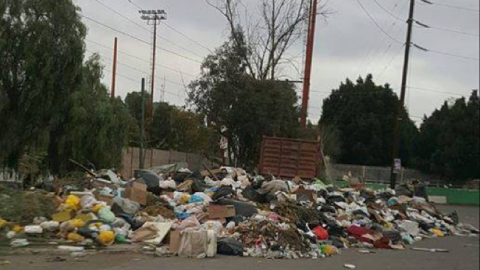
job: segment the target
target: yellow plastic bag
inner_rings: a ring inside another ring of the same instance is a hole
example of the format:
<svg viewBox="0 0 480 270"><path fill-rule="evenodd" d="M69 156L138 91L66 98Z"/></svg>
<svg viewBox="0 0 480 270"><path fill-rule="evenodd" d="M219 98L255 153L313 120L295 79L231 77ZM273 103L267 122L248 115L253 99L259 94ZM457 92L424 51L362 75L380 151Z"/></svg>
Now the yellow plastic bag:
<svg viewBox="0 0 480 270"><path fill-rule="evenodd" d="M104 206L100 204L96 204L98 205L93 206L92 209L93 212L98 213L102 208L103 210Z"/></svg>
<svg viewBox="0 0 480 270"><path fill-rule="evenodd" d="M432 233L439 237L443 237L445 236L443 232L437 229L432 229Z"/></svg>
<svg viewBox="0 0 480 270"><path fill-rule="evenodd" d="M78 234L74 233L69 233L67 236L67 240L69 240L75 242L83 242L85 239L86 238Z"/></svg>
<svg viewBox="0 0 480 270"><path fill-rule="evenodd" d="M6 226L7 222L6 220L2 219L0 219L0 230L4 227Z"/></svg>
<svg viewBox="0 0 480 270"><path fill-rule="evenodd" d="M77 219L79 218L75 219L74 219L70 221L76 229L77 228L85 226L85 222L81 219Z"/></svg>
<svg viewBox="0 0 480 270"><path fill-rule="evenodd" d="M78 210L80 206L80 200L77 196L71 195L69 195L64 203L72 209L74 210Z"/></svg>
<svg viewBox="0 0 480 270"><path fill-rule="evenodd" d="M101 231L97 239L100 244L107 246L113 244L113 243L115 239L115 233L112 231Z"/></svg>
<svg viewBox="0 0 480 270"><path fill-rule="evenodd" d="M182 194L180 198L181 198L181 203L184 204L188 203L190 199L190 195L186 193Z"/></svg>
<svg viewBox="0 0 480 270"><path fill-rule="evenodd" d="M19 225L14 225L13 229L12 230L17 233L21 232L22 230L23 232L24 227L23 227Z"/></svg>

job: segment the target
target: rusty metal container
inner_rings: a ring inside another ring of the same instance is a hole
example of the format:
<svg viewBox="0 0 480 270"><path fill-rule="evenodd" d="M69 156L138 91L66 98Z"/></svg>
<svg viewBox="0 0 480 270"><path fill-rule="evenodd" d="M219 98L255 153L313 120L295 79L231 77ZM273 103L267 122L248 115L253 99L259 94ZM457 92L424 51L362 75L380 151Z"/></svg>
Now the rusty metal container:
<svg viewBox="0 0 480 270"><path fill-rule="evenodd" d="M317 175L319 167L321 163L321 150L320 142L295 139L268 137L264 137L262 143L259 171L262 175L272 174L277 177L290 178L298 176L305 180L315 178Z"/></svg>

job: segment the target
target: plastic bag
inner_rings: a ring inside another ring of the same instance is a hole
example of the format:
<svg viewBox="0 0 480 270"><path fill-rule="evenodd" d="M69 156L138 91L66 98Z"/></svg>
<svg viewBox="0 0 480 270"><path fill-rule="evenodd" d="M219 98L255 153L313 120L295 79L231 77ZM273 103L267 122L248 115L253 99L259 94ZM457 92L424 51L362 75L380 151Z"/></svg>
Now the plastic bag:
<svg viewBox="0 0 480 270"><path fill-rule="evenodd" d="M42 227L42 229L46 231L53 232L58 230L60 225L59 222L55 221L47 221L40 224L40 227Z"/></svg>
<svg viewBox="0 0 480 270"><path fill-rule="evenodd" d="M97 238L97 241L101 244L105 246L112 245L115 240L115 232L111 231L102 231Z"/></svg>
<svg viewBox="0 0 480 270"><path fill-rule="evenodd" d="M193 195L196 196L201 197L206 204L210 203L212 200L208 195L202 192L198 192Z"/></svg>
<svg viewBox="0 0 480 270"><path fill-rule="evenodd" d="M108 208L102 208L98 213L98 218L106 222L111 223L115 220L115 216L113 212Z"/></svg>
<svg viewBox="0 0 480 270"><path fill-rule="evenodd" d="M91 208L98 202L92 194L88 194L86 195L85 195L81 198L80 203L83 209L86 209Z"/></svg>
<svg viewBox="0 0 480 270"><path fill-rule="evenodd" d="M31 225L29 226L25 226L24 230L26 234L42 234L43 232L43 230L41 226L35 225Z"/></svg>
<svg viewBox="0 0 480 270"><path fill-rule="evenodd" d="M178 256L183 257L197 257L206 256L208 249L208 236L207 231L203 229L201 230L188 229L184 231L183 230L178 252Z"/></svg>
<svg viewBox="0 0 480 270"><path fill-rule="evenodd" d="M175 189L177 188L176 183L174 180L169 179L169 180L161 182L160 183L160 188L165 189Z"/></svg>
<svg viewBox="0 0 480 270"><path fill-rule="evenodd" d="M218 254L234 256L241 256L243 253L243 245L242 243L231 238L222 238L217 241L217 252Z"/></svg>
<svg viewBox="0 0 480 270"><path fill-rule="evenodd" d="M200 203L204 201L205 200L201 197L197 195L194 195L190 196L188 203L190 204L195 203Z"/></svg>
<svg viewBox="0 0 480 270"><path fill-rule="evenodd" d="M67 236L67 240L79 243L79 242L83 242L85 239L86 238L78 234L74 233L69 233Z"/></svg>
<svg viewBox="0 0 480 270"><path fill-rule="evenodd" d="M197 227L201 225L196 217L197 216L191 215L193 216L190 216L181 222L179 227L178 228L178 229L183 230L187 228Z"/></svg>
<svg viewBox="0 0 480 270"><path fill-rule="evenodd" d="M328 231L322 227L320 226L317 227L312 230L313 234L314 233L318 240L327 240L329 236Z"/></svg>
<svg viewBox="0 0 480 270"><path fill-rule="evenodd" d="M80 200L77 196L71 195L69 195L66 200L65 203L68 207L74 210L78 210L80 206Z"/></svg>

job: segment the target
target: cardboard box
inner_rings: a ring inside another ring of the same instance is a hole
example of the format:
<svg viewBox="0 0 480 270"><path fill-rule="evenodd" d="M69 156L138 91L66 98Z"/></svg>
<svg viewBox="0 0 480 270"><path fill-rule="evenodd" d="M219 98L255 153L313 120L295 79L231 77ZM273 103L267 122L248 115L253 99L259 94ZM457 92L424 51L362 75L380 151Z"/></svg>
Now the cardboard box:
<svg viewBox="0 0 480 270"><path fill-rule="evenodd" d="M134 182L132 186L125 189L125 197L142 205L146 205L147 203L147 186L144 184L136 182Z"/></svg>
<svg viewBox="0 0 480 270"><path fill-rule="evenodd" d="M234 217L236 213L233 205L209 205L208 210L209 219L219 219L231 217Z"/></svg>
<svg viewBox="0 0 480 270"><path fill-rule="evenodd" d="M180 245L181 235L180 231L176 230L171 230L169 234L169 247L170 253L174 254L178 253L179 247Z"/></svg>
<svg viewBox="0 0 480 270"><path fill-rule="evenodd" d="M112 195L101 195L98 193L94 193L95 198L99 201L101 201L107 203L107 205L111 206L113 205L113 201L115 197Z"/></svg>
<svg viewBox="0 0 480 270"><path fill-rule="evenodd" d="M163 195L167 196L172 199L174 199L174 192L166 191L162 191L161 193L162 197Z"/></svg>
<svg viewBox="0 0 480 270"><path fill-rule="evenodd" d="M297 191L295 192L297 200L298 201L304 200L307 199L312 202L315 203L316 203L318 197L316 191L312 190L307 190L303 187L299 187Z"/></svg>

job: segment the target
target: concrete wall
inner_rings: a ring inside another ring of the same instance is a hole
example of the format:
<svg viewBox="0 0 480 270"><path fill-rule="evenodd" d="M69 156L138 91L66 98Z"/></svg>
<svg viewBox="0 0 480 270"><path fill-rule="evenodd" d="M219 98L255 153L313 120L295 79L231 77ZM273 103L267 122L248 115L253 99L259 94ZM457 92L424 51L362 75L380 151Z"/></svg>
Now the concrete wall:
<svg viewBox="0 0 480 270"><path fill-rule="evenodd" d="M203 162L208 166L212 166L210 162L201 156L197 154L184 153L175 151L169 151L150 149L146 150L145 161L145 168L153 167L175 163L181 162L185 162L189 164L189 169L193 171L194 170L203 170ZM139 148L127 148L123 150L122 168L121 172L125 179L132 178L135 170L139 168Z"/></svg>

